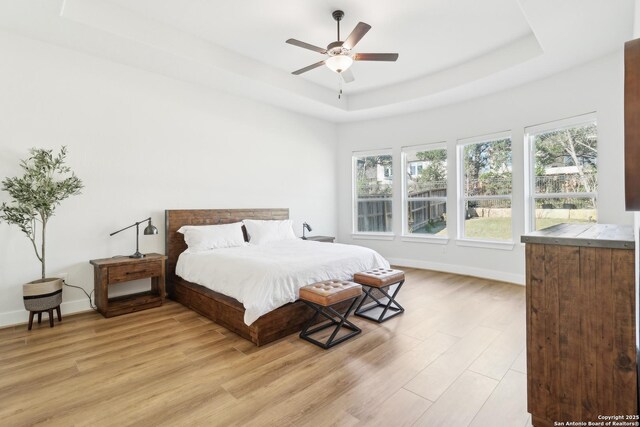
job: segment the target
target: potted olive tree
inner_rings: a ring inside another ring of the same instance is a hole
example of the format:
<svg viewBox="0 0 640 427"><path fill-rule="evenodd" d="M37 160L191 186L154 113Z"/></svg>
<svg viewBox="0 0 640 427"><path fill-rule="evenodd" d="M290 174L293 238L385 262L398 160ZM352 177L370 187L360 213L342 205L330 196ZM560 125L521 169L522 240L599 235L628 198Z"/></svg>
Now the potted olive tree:
<svg viewBox="0 0 640 427"><path fill-rule="evenodd" d="M46 278L46 232L48 220L53 216L56 208L62 201L70 196L78 194L83 187L81 180L65 165L66 147L63 146L58 154L54 155L51 150L39 149L31 149L29 157L19 163L24 172L22 177L5 178L2 182L2 190L8 192L12 199L9 203L4 202L0 207L0 219L18 226L31 242L36 256L41 264L41 279L23 285L23 292L25 308L30 311L29 330L31 327L34 313L40 314L44 311L49 311L50 323L52 327L52 309L56 307L60 321L60 305L62 298L62 280L58 278Z"/></svg>

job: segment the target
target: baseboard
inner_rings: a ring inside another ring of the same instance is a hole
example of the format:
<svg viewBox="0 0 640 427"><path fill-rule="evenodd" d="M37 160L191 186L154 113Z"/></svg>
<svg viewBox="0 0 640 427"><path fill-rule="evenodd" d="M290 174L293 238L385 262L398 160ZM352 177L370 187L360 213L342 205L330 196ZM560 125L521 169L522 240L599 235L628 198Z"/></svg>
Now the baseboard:
<svg viewBox="0 0 640 427"><path fill-rule="evenodd" d="M22 324L26 324L28 322L29 312L24 309L20 310L0 313L0 327L4 327ZM67 315L92 310L88 303L88 299L84 298L79 300L63 302L61 305L61 311L63 315Z"/></svg>
<svg viewBox="0 0 640 427"><path fill-rule="evenodd" d="M428 261L396 258L387 258L392 265L406 267L423 269L465 275L511 283L524 286L525 282L525 276L516 274L509 273L454 264L437 263Z"/></svg>

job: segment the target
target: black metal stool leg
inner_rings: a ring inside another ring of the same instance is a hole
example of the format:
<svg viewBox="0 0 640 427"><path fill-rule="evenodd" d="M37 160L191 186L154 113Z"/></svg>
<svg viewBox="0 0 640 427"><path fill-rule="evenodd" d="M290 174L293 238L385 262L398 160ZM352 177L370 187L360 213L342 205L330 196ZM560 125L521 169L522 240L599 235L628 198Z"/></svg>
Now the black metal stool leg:
<svg viewBox="0 0 640 427"><path fill-rule="evenodd" d="M355 297L351 303L345 314L341 314L331 307L324 307L304 300L302 301L315 310L316 312L310 321L308 322L300 333L299 337L325 349L332 347L362 332L358 327L348 320L347 318L353 309L359 297ZM325 342L321 342L309 336L315 333L328 328L334 326L334 329L330 336ZM330 321L311 329L311 327L321 314ZM337 339L335 338L342 327L353 331Z"/></svg>
<svg viewBox="0 0 640 427"><path fill-rule="evenodd" d="M389 318L404 312L404 309L395 299L400 289L404 283L404 280L399 283L397 287L391 296L383 289L379 289L389 300L388 304L384 308L382 313L380 316L380 321L386 320L385 316L390 308L396 312L387 318ZM393 303L396 307L390 307Z"/></svg>
<svg viewBox="0 0 640 427"><path fill-rule="evenodd" d="M303 335L307 335L308 336L325 329L329 327L338 323L336 320L324 312L324 307L310 304L305 301L305 303L314 309L316 312L313 317L305 326L301 332L300 337L304 338ZM320 314L330 322L326 323L322 323L318 326L314 328L310 329L315 323Z"/></svg>
<svg viewBox="0 0 640 427"><path fill-rule="evenodd" d="M381 323L404 312L404 309L395 299L404 283L404 279L399 282L394 283L384 287L378 288L363 285L363 290L365 297L362 299L355 312L355 316L363 317ZM388 299L387 304L383 303L372 295L373 289L376 289L383 294L384 297ZM367 312L378 308L382 308L382 311L379 316L375 316ZM384 289L395 285L398 285L391 295ZM365 306L365 301L369 297L374 301ZM388 314L390 309L392 314Z"/></svg>
<svg viewBox="0 0 640 427"><path fill-rule="evenodd" d="M367 285L362 285L364 290L364 297L360 302L356 310L356 312L360 311L360 310L363 305L367 305L369 304L365 304L366 299L369 298L379 306L381 306L386 305L383 303L377 298L373 295L373 290L379 288L369 287L365 286Z"/></svg>
<svg viewBox="0 0 640 427"><path fill-rule="evenodd" d="M371 293L374 288L371 288L365 285L361 285L362 287L363 292L363 296L355 311L356 316L360 311L361 313L362 306L364 306L367 299L370 298L374 301L379 305L380 303ZM362 310L362 311L366 311L367 310Z"/></svg>
<svg viewBox="0 0 640 427"><path fill-rule="evenodd" d="M350 305L345 314L343 316L331 307L326 307L326 310L330 311L334 315L341 319L333 332L327 342L327 345L331 346L335 337L341 328L344 327L357 333L361 332L359 328L349 321L347 319L350 313L353 309L358 299L357 296ZM346 338L342 337L342 338L335 342L336 344L345 340ZM354 334L348 334L347 338L351 337Z"/></svg>
<svg viewBox="0 0 640 427"><path fill-rule="evenodd" d="M316 305L310 304L307 303L308 306L312 308L315 312L311 319L305 324L301 332L300 333L300 337L307 333L308 329L314 324L318 317L320 313L320 311Z"/></svg>

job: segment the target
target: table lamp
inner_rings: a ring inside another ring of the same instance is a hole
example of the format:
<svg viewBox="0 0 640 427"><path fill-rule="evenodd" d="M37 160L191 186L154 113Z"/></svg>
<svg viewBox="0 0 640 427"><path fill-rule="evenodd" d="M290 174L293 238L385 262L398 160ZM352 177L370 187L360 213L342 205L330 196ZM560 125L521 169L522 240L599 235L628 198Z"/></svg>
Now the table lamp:
<svg viewBox="0 0 640 427"><path fill-rule="evenodd" d="M306 240L305 230L311 232L312 230L312 229L308 223L304 222L303 225L303 234L302 239L305 240Z"/></svg>
<svg viewBox="0 0 640 427"><path fill-rule="evenodd" d="M142 258L146 256L139 252L139 225L148 220L148 224L143 231L144 235L153 235L158 234L158 229L152 225L151 220L151 216L149 218L142 220L124 228L110 234L112 236L130 228L136 226L136 252L128 257L133 258Z"/></svg>

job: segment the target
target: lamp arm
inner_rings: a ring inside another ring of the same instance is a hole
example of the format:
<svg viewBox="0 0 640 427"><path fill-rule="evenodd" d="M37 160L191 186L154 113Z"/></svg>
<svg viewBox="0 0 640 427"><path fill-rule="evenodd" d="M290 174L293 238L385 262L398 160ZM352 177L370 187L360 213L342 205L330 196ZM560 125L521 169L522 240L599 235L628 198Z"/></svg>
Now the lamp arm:
<svg viewBox="0 0 640 427"><path fill-rule="evenodd" d="M149 218L139 221L131 225L121 229L112 233L110 233L110 236L112 236L130 228L135 227L133 226L138 226L143 223L152 219L151 218L150 216Z"/></svg>

